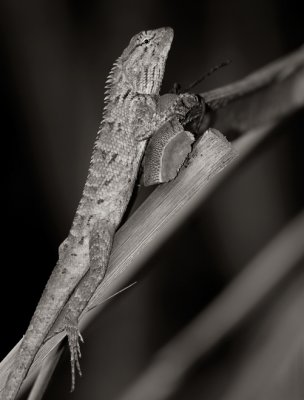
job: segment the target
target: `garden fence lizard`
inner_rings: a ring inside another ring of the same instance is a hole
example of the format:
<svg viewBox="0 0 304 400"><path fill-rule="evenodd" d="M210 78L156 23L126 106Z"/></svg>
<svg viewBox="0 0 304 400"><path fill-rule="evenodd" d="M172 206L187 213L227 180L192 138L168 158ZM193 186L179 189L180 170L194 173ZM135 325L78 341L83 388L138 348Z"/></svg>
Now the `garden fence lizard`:
<svg viewBox="0 0 304 400"><path fill-rule="evenodd" d="M115 232L120 223L130 199L148 139L172 119L185 123L190 109L198 105L198 97L192 94L180 94L165 108L159 105L159 93L165 68L166 59L173 39L173 30L168 27L153 30L143 31L133 37L127 47L114 64L107 81L104 112L95 143L88 174L81 199L79 204L68 236L59 247L59 259L50 277L18 351L1 397L2 400L11 400L15 398L39 349L45 340L56 332L64 330L67 334L71 357L72 379L72 390L75 384L75 366L81 375L79 362L80 352L79 340L81 336L78 327L79 317L105 275Z"/></svg>

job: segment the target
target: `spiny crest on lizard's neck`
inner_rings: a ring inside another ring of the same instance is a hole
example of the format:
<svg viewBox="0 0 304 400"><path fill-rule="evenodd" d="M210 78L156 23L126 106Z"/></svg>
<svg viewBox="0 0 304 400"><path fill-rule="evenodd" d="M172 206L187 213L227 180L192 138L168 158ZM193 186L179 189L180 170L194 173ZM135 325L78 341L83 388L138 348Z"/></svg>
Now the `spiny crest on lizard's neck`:
<svg viewBox="0 0 304 400"><path fill-rule="evenodd" d="M173 28L165 27L153 30L143 31L132 37L128 46L114 64L106 82L106 94L105 101L109 101L122 89L129 89L135 93L146 94L158 94L160 89L164 73L166 60L170 49L173 38Z"/></svg>

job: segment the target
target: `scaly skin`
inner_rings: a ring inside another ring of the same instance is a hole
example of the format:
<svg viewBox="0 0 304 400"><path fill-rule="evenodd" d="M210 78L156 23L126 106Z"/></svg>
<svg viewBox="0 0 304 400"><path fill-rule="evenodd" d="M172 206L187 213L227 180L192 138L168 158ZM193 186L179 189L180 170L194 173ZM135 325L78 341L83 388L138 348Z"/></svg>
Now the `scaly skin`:
<svg viewBox="0 0 304 400"><path fill-rule="evenodd" d="M79 360L80 355L78 321L80 315L105 275L114 235L130 199L141 161L149 137L173 117L184 118L188 111L198 102L194 95L182 94L165 110L159 111L157 106L160 88L165 68L165 64L173 37L173 30L167 27L154 30L141 32L133 37L121 56L114 65L107 81L106 102L103 117L96 140L86 183L69 235L59 248L59 259L49 279L18 352L1 397L2 400L11 400L15 398L37 352L45 340L56 332L64 329L67 334L71 353L72 375L72 390L75 383L75 364L80 374Z"/></svg>

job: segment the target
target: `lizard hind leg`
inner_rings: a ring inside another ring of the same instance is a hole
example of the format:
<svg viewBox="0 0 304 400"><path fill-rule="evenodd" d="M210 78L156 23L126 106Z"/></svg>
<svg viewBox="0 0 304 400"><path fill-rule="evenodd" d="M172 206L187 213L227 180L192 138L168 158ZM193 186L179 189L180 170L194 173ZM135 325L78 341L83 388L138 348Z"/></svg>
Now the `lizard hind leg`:
<svg viewBox="0 0 304 400"><path fill-rule="evenodd" d="M115 230L113 224L106 220L96 218L93 222L91 230L89 234L89 268L78 284L67 305L63 312L64 318L62 326L66 333L68 338L68 342L71 356L71 362L72 384L71 391L74 391L75 383L76 368L81 377L80 361L81 356L80 347L80 341L83 341L78 328L79 319L81 315L98 286L103 279L105 275L113 240Z"/></svg>

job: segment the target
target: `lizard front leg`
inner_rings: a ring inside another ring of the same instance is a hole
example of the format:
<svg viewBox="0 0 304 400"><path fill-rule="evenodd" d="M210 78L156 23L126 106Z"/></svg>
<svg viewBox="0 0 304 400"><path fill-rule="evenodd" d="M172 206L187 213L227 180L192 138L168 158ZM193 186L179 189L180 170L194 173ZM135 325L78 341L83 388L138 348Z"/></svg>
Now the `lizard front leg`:
<svg viewBox="0 0 304 400"><path fill-rule="evenodd" d="M101 220L97 218L92 225L89 235L89 268L88 270L77 286L62 313L62 318L57 327L56 331L65 330L67 334L71 360L71 366L72 380L71 391L73 391L75 386L75 366L81 376L79 358L81 357L79 339L82 340L78 327L79 317L94 293L96 289L103 279L105 275L108 263L115 230L114 226L108 221L103 219Z"/></svg>
<svg viewBox="0 0 304 400"><path fill-rule="evenodd" d="M192 121L203 117L205 108L204 102L194 95L185 94L179 95L168 94L160 97L158 101L158 106L159 112L167 113L177 105L178 112L166 123L159 128L149 141L145 154L143 162L143 173L141 182L146 186L167 182L174 179L191 150L191 146L194 141L194 137L191 132L184 130L183 126ZM177 104L181 101L181 105Z"/></svg>
<svg viewBox="0 0 304 400"><path fill-rule="evenodd" d="M176 118L184 125L192 119L191 110L196 109L201 109L202 104L198 96L194 94L184 93L175 96L174 100L169 103L166 108L161 101L159 106L151 96L140 95L136 100L136 120L134 124L134 135L137 140L147 140L167 123L173 119Z"/></svg>

